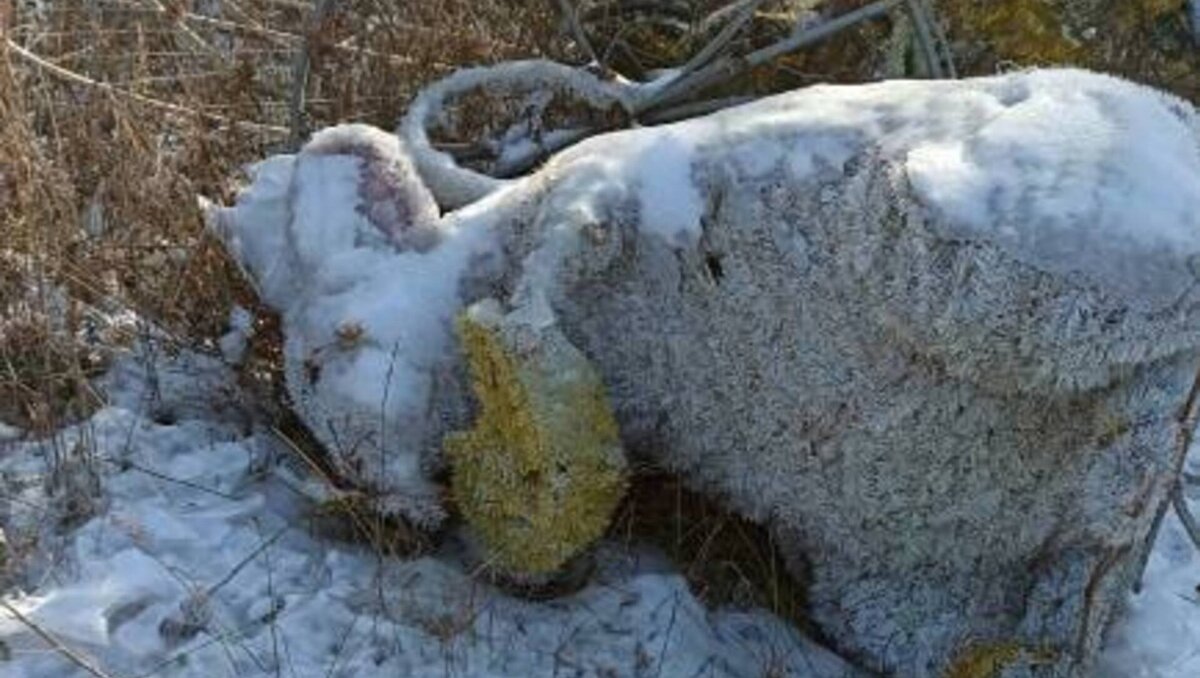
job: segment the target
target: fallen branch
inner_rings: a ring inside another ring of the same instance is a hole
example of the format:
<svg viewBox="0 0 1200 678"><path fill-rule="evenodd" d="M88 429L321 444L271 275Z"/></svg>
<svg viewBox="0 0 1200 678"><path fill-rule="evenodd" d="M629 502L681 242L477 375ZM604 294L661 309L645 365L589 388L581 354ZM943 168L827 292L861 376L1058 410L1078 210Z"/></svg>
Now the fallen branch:
<svg viewBox="0 0 1200 678"><path fill-rule="evenodd" d="M1200 47L1200 0L1189 0L1189 16L1191 25L1193 40L1194 44Z"/></svg>
<svg viewBox="0 0 1200 678"><path fill-rule="evenodd" d="M938 44L941 48L941 52L944 58L948 77L952 79L959 78L955 62L952 48L941 22L937 20L936 12L933 9L928 0L918 0L925 9L926 16L928 17L933 30L934 37Z"/></svg>
<svg viewBox="0 0 1200 678"><path fill-rule="evenodd" d="M924 54L928 71L928 75L932 78L939 79L943 77L942 67L938 53L935 47L929 20L925 12L925 8L921 0L906 0L910 17L915 27L918 43Z"/></svg>
<svg viewBox="0 0 1200 678"><path fill-rule="evenodd" d="M746 95L688 102L677 106L650 111L643 115L641 121L646 124L658 125L710 114L720 110L748 103L754 101L755 97Z"/></svg>
<svg viewBox="0 0 1200 678"><path fill-rule="evenodd" d="M742 5L741 10L714 38L682 67L678 77L683 78L698 70L709 63L716 57L753 17L759 6L763 4L766 0L743 0L731 8L735 11L739 9L738 4Z"/></svg>
<svg viewBox="0 0 1200 678"><path fill-rule="evenodd" d="M819 43L854 25L877 18L884 15L906 0L878 0L872 3L744 56L723 58L687 76L675 80L638 104L634 112L639 113L677 102L709 87L729 80L784 55Z"/></svg>

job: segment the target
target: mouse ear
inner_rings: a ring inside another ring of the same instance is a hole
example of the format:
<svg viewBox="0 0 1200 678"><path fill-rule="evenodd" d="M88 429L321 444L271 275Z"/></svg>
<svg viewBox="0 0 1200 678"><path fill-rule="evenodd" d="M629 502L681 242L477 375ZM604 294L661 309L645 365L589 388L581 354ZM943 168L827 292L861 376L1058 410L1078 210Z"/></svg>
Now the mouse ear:
<svg viewBox="0 0 1200 678"><path fill-rule="evenodd" d="M328 197L354 210L356 227L369 226L375 231L355 233L356 243L381 243L385 241L399 251L427 252L440 242L439 211L433 195L425 185L410 157L395 135L367 125L345 124L322 130L303 148L298 160L300 183L297 193L330 192ZM329 209L331 202L322 198L320 205L308 204L309 208ZM340 185L328 185L331 178L344 174L345 178L335 179Z"/></svg>

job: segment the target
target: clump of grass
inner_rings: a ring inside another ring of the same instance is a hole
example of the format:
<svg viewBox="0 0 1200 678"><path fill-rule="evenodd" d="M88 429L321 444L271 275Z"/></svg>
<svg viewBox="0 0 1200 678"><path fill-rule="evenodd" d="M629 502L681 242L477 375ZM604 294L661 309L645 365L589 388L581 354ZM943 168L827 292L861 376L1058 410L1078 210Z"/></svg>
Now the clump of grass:
<svg viewBox="0 0 1200 678"><path fill-rule="evenodd" d="M626 500L613 523L609 536L627 543L638 541L655 545L679 568L697 597L710 606L762 607L809 630L811 625L806 616L806 585L791 576L770 533L766 528L733 513L712 498L689 489L680 477L657 469L642 469L634 475Z"/></svg>

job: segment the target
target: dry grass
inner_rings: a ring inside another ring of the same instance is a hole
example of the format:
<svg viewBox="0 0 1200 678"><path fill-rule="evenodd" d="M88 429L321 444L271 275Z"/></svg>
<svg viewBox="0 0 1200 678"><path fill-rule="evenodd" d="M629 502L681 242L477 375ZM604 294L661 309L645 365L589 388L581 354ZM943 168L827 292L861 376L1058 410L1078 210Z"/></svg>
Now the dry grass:
<svg viewBox="0 0 1200 678"><path fill-rule="evenodd" d="M730 512L717 501L689 489L678 476L651 469L641 469L635 476L631 489L610 530L610 537L628 543L639 542L655 545L678 567L699 599L714 606L762 607L807 629L805 583L791 576L769 531L763 527Z"/></svg>
<svg viewBox="0 0 1200 678"><path fill-rule="evenodd" d="M64 289L74 305L131 309L167 329L181 346L211 351L235 303L262 311L236 267L204 226L195 196L231 201L242 165L293 146L304 130L353 119L391 128L418 87L456 67L535 55L554 47L556 36L541 7L516 0L395 3L378 0L351 0L320 23L313 21L313 3L294 0L97 0L60 0L41 11L0 0L3 35L16 46L0 45L0 251L0 312L5 318L0 347L0 420L43 432L87 412L78 389L93 368L94 348L79 341L80 328L63 321L63 310L35 302L46 296L29 288ZM278 357L273 321L263 312L251 377L270 380ZM297 53L310 56L303 100L296 98Z"/></svg>
<svg viewBox="0 0 1200 678"><path fill-rule="evenodd" d="M2 269L0 304L6 292L49 283L83 306L131 309L169 331L179 345L211 352L235 304L256 310L261 328L246 375L264 394L277 395L278 359L276 325L202 221L196 195L227 203L234 197L241 167L270 153L294 149L309 129L352 120L392 128L418 88L458 67L536 56L579 61L578 50L561 34L550 3L521 0L448 0L402 3L367 0L53 0L40 10L26 0L0 0L0 180L0 250L25 259L19 275ZM79 345L77 326L47 332L8 323L0 345L0 420L44 431L85 411L68 382L90 372L94 346ZM617 41L635 50L649 49L632 34L603 43L609 51ZM622 33L631 22L594 20L595 25ZM313 11L328 4L335 12Z"/></svg>

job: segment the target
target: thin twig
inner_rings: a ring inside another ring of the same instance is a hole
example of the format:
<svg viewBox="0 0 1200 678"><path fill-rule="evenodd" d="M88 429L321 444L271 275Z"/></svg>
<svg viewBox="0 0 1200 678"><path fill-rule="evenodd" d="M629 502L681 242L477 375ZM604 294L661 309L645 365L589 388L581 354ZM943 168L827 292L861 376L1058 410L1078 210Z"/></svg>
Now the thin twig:
<svg viewBox="0 0 1200 678"><path fill-rule="evenodd" d="M305 43L306 37L297 34L250 23L242 23L189 13L184 15L184 19L190 22L225 30L241 32L250 35L254 35L293 45ZM437 61L419 60L415 58L343 43L331 44L332 49L342 52L367 56L380 59L392 64L409 66L417 64L442 68L448 68L449 64Z"/></svg>
<svg viewBox="0 0 1200 678"><path fill-rule="evenodd" d="M753 17L758 8L766 0L742 0L738 3L743 7L733 7L734 11L741 10L717 35L717 36L688 61L681 69L678 78L682 79L706 65L716 57Z"/></svg>
<svg viewBox="0 0 1200 678"><path fill-rule="evenodd" d="M1186 461L1200 417L1200 370L1198 370L1187 396L1178 414L1179 430L1174 472L1175 481L1170 491L1172 495L1160 504L1143 546L1136 568L1132 591L1138 594L1141 590L1151 551L1157 540L1166 513L1172 505L1177 507L1175 496L1181 494L1181 485L1179 480L1183 475L1182 467ZM1181 521L1186 519L1180 514Z"/></svg>
<svg viewBox="0 0 1200 678"><path fill-rule="evenodd" d="M1179 439L1180 448L1175 482L1172 488L1172 503L1181 521L1196 546L1200 549L1200 528L1187 507L1182 485L1183 467L1192 444L1200 415L1200 372L1198 372L1184 404L1179 413L1181 428Z"/></svg>
<svg viewBox="0 0 1200 678"><path fill-rule="evenodd" d="M131 461L109 458L101 459L120 468L136 471L164 481L176 484L232 501L240 501L240 497L188 480L174 477L147 467L141 466Z"/></svg>
<svg viewBox="0 0 1200 678"><path fill-rule="evenodd" d="M1189 0L1189 16L1194 44L1200 48L1200 0Z"/></svg>
<svg viewBox="0 0 1200 678"><path fill-rule="evenodd" d="M1149 558L1166 515L1171 505L1171 501L1164 501L1157 510L1149 532L1140 554L1135 571L1136 575L1133 582L1132 589L1134 594L1140 593L1143 587L1144 575L1148 564Z"/></svg>
<svg viewBox="0 0 1200 678"><path fill-rule="evenodd" d="M1177 483L1173 488L1171 501L1174 509L1189 536L1196 547L1200 550L1200 526L1191 512L1187 504L1181 485Z"/></svg>
<svg viewBox="0 0 1200 678"><path fill-rule="evenodd" d="M285 525L277 530L273 535L238 563L226 576L216 583L208 587L205 592L206 598L211 599L216 593L221 588L231 581L251 562L264 552L290 529L289 526Z"/></svg>
<svg viewBox="0 0 1200 678"><path fill-rule="evenodd" d="M925 13L925 9L919 0L906 0L909 15L915 27L918 42L924 54L927 68L927 73L930 78L939 79L943 78L941 63L936 49L933 43L933 39L928 19Z"/></svg>
<svg viewBox="0 0 1200 678"><path fill-rule="evenodd" d="M940 46L940 50L949 78L955 79L959 78L956 66L952 47L943 26L929 0L917 0L923 7L932 27L936 43Z"/></svg>
<svg viewBox="0 0 1200 678"><path fill-rule="evenodd" d="M68 647L42 626L23 614L7 601L0 599L0 605L11 615L31 630L44 641L49 644L51 648L75 665L97 678L114 678L98 667L84 655Z"/></svg>
<svg viewBox="0 0 1200 678"><path fill-rule="evenodd" d="M223 60L227 60L227 56L206 41L200 36L189 28L184 22L181 17L174 17L170 11L164 6L160 0L147 0L153 9L165 16L167 16L177 31L182 34L202 51L207 52Z"/></svg>
<svg viewBox="0 0 1200 678"><path fill-rule="evenodd" d="M290 144L297 150L308 135L307 117L305 113L305 101L310 74L314 40L323 29L325 22L337 0L316 0L316 6L310 19L309 28L303 44L296 53L293 68L292 87L289 98Z"/></svg>
<svg viewBox="0 0 1200 678"><path fill-rule="evenodd" d="M281 127L233 119L228 117L189 108L176 104L156 99L116 87L109 83L98 81L55 64L31 52L9 39L5 39L4 45L27 62L61 79L98 90L158 109L182 115L199 117L217 123L261 133L275 135L288 134L289 130Z"/></svg>

